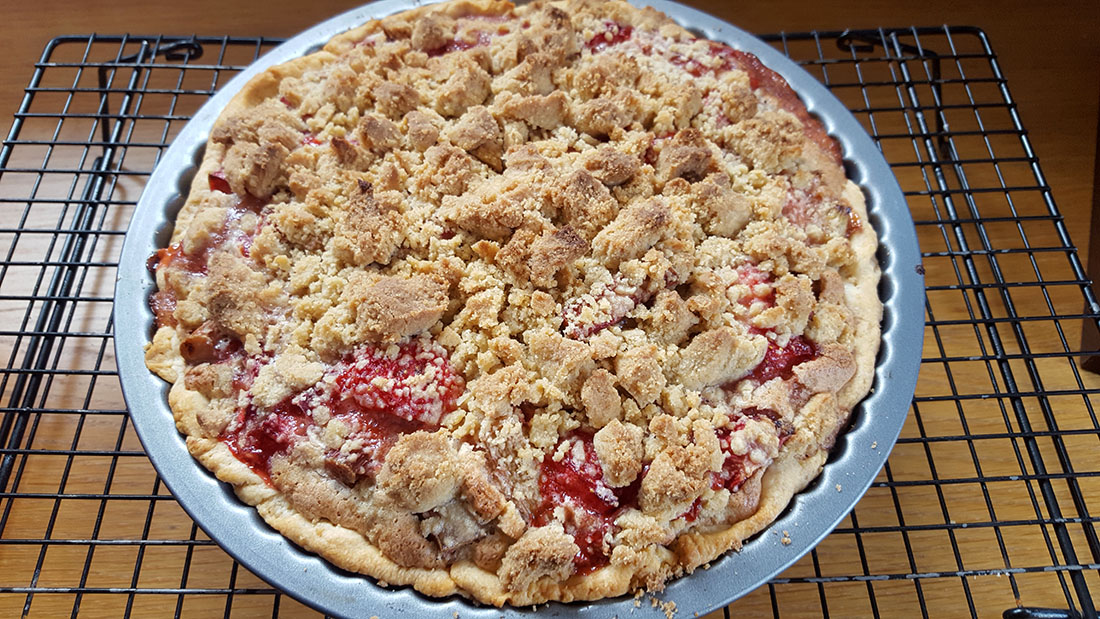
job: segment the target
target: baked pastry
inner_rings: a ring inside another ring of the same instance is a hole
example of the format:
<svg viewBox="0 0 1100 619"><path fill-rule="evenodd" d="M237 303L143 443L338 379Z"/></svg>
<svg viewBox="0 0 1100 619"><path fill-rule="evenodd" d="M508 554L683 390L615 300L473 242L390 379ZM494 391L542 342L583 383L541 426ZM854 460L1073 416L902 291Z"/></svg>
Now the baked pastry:
<svg viewBox="0 0 1100 619"><path fill-rule="evenodd" d="M652 9L580 0L513 5L489 0L455 0L373 21L332 39L321 51L267 70L245 85L216 123L169 245L152 258L158 289L149 300L158 326L145 355L148 367L172 384L169 402L191 453L288 538L339 566L436 596L458 593L495 605L602 598L662 584L718 557L768 525L819 471L853 407L870 388L880 333L876 239L859 189L845 177L838 147L783 80L751 55L698 38Z"/></svg>

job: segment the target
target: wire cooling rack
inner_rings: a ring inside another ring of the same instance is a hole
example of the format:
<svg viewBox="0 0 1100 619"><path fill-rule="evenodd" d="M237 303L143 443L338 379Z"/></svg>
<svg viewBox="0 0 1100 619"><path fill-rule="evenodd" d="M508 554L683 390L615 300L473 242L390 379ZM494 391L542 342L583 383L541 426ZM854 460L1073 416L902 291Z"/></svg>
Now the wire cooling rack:
<svg viewBox="0 0 1100 619"><path fill-rule="evenodd" d="M773 35L764 37L821 79L857 116L885 154L904 189L919 232L927 287L925 356L909 420L886 467L850 517L801 562L715 616L1037 616L1037 608L1057 609L1052 616L1095 617L1094 595L1100 593L1100 545L1096 532L1100 501L1100 378L1079 370L1079 337L1084 321L1097 321L1098 307L986 36L978 29L941 27ZM308 616L313 612L251 575L203 535L169 494L150 465L128 421L113 360L112 333L132 326L112 312L113 285L121 243L132 210L154 164L191 114L226 80L279 41L271 38L63 36L48 43L0 153L0 351L7 360L0 387L0 616L167 616Z"/></svg>

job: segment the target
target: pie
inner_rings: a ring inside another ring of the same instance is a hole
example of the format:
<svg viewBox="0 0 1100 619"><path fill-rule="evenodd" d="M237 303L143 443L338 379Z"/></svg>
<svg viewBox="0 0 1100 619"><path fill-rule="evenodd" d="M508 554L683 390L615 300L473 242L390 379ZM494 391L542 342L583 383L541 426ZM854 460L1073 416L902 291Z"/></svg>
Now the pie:
<svg viewBox="0 0 1100 619"><path fill-rule="evenodd" d="M454 0L370 22L332 39L323 50L264 71L234 97L215 124L169 245L151 258L158 288L150 299L157 329L146 351L147 367L172 384L168 401L191 453L284 536L340 567L433 596L460 594L494 606L595 599L652 589L708 563L768 526L820 470L854 406L869 392L880 338L877 244L860 189L845 176L838 145L783 80L752 55L697 37L655 10L581 0L514 5L493 0Z"/></svg>

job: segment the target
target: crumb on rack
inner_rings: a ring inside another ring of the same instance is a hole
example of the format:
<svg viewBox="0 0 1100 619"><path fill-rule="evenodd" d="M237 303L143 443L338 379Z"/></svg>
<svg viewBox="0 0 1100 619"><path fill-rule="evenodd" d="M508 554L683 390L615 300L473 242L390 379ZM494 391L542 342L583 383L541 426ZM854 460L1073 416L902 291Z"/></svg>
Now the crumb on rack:
<svg viewBox="0 0 1100 619"><path fill-rule="evenodd" d="M664 614L667 619L673 619L677 610L676 603L673 601L661 602L656 596L650 596L651 607L660 609ZM638 603L637 598L634 602Z"/></svg>
<svg viewBox="0 0 1100 619"><path fill-rule="evenodd" d="M842 485L837 483L835 487L837 492L841 492L842 490Z"/></svg>
<svg viewBox="0 0 1100 619"><path fill-rule="evenodd" d="M790 537L790 534L788 530L783 530L782 534L781 543L784 545L790 545L792 541Z"/></svg>

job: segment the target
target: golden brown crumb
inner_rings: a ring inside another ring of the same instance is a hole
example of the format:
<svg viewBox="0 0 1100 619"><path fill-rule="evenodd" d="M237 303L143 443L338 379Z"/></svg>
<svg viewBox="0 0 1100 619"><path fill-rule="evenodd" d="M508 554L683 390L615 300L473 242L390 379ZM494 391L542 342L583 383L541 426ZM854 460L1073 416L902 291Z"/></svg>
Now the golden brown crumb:
<svg viewBox="0 0 1100 619"><path fill-rule="evenodd" d="M397 276L372 277L358 272L347 284L346 296L356 324L363 338L373 341L387 343L397 341L404 337L418 333L432 326L440 317L447 307L447 285L432 277L421 275L408 278Z"/></svg>
<svg viewBox="0 0 1100 619"><path fill-rule="evenodd" d="M561 580L573 571L572 560L579 550L572 537L564 532L560 523L555 523L549 525L530 529L508 549L503 558L500 570L502 583L509 589L515 591L524 590L531 584L545 577L555 580Z"/></svg>

